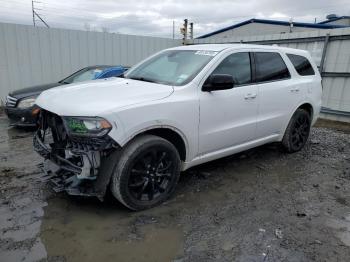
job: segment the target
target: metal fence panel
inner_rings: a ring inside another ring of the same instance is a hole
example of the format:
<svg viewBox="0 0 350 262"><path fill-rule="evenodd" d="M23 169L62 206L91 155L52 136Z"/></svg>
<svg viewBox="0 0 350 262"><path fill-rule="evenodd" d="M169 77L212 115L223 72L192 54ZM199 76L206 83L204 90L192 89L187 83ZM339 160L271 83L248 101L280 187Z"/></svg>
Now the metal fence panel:
<svg viewBox="0 0 350 262"><path fill-rule="evenodd" d="M50 29L25 25L20 25L0 23L0 98L3 102L6 95L10 92L24 87L58 81L83 67L91 65L120 65L131 66L152 54L163 49L176 46L181 45L181 40L176 40L163 38L106 33L59 29Z"/></svg>

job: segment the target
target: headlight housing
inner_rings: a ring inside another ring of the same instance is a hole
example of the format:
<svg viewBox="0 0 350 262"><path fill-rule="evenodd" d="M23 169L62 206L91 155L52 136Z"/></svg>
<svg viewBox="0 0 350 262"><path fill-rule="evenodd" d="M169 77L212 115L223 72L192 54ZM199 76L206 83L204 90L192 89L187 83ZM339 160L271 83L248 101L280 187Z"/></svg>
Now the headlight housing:
<svg viewBox="0 0 350 262"><path fill-rule="evenodd" d="M64 125L68 134L68 135L79 136L86 136L101 137L109 133L109 132L112 128L112 125L106 120L102 118L98 117L63 117L63 119Z"/></svg>
<svg viewBox="0 0 350 262"><path fill-rule="evenodd" d="M31 97L29 98L25 98L20 100L17 107L23 109L29 108L33 106L35 103L36 97Z"/></svg>

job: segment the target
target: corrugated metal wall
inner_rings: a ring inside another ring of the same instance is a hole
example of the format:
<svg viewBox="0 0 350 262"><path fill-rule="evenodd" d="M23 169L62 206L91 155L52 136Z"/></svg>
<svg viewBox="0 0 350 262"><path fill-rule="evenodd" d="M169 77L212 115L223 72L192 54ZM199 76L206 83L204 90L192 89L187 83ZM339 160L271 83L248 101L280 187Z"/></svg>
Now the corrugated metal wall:
<svg viewBox="0 0 350 262"><path fill-rule="evenodd" d="M163 49L182 44L180 40L141 36L96 32L79 31L75 30L51 29L22 25L0 23L0 99L3 101L8 92L28 86L58 81L83 67L99 64L131 66L145 58L151 54Z"/></svg>
<svg viewBox="0 0 350 262"><path fill-rule="evenodd" d="M139 36L58 29L35 28L31 26L0 23L0 97L2 101L8 92L28 86L33 85L58 81L73 72L85 66L97 64L119 64L131 66L154 52L181 44L180 40ZM208 43L235 43L239 42L263 44L277 44L283 46L308 50L320 66L327 36L329 34L329 44L327 45L322 73L324 90L323 97L324 117L339 120L350 121L350 28L343 29L323 30L285 34L267 35L213 39L194 39L193 44Z"/></svg>
<svg viewBox="0 0 350 262"><path fill-rule="evenodd" d="M234 43L269 44L276 44L282 46L293 48L308 50L318 65L322 67L323 85L323 117L338 120L350 122L350 28L342 29L320 30L316 31L281 34L241 37L224 38L218 39L214 38L210 39L197 39L193 40L193 44L210 43ZM322 54L325 53L323 67L321 64Z"/></svg>

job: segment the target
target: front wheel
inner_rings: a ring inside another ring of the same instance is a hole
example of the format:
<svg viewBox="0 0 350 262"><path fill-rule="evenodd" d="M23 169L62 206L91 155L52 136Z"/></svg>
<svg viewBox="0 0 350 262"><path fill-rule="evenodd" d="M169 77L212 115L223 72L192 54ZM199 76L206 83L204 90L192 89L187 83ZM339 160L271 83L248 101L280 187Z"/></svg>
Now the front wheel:
<svg viewBox="0 0 350 262"><path fill-rule="evenodd" d="M299 151L303 148L306 143L309 136L311 125L311 119L310 114L306 111L302 109L297 109L293 115L289 123L284 135L282 142L283 146L287 152L291 153Z"/></svg>
<svg viewBox="0 0 350 262"><path fill-rule="evenodd" d="M135 138L123 151L119 159L112 177L111 186L111 190L114 196L123 204L127 207L133 210L141 210L150 208L158 205L170 197L174 191L180 175L180 158L178 152L173 144L162 138L151 135L146 135Z"/></svg>

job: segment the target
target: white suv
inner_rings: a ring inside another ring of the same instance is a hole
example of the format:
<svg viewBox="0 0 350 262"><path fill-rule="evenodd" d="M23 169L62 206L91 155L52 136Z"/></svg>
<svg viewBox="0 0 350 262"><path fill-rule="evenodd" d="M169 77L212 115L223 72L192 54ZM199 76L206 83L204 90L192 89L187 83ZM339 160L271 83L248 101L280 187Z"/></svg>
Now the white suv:
<svg viewBox="0 0 350 262"><path fill-rule="evenodd" d="M139 210L152 207L167 199L174 191L180 172L193 166L271 142L280 141L289 153L302 149L308 138L311 125L316 121L321 107L321 78L314 62L307 51L277 47L236 44L224 45L196 45L171 48L155 54L132 68L121 78L107 79L63 86L43 92L36 101L37 107L32 113L37 115L39 128L34 137L35 150L45 158L43 169L48 177L54 182L56 191L66 191L70 194L104 197L108 184L115 198L130 209Z"/></svg>

